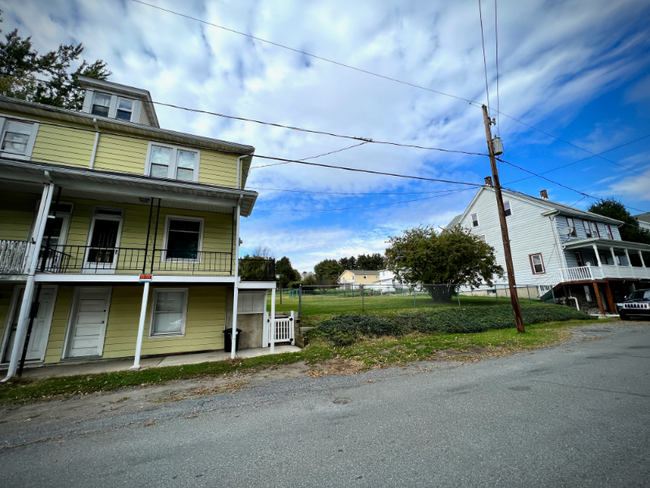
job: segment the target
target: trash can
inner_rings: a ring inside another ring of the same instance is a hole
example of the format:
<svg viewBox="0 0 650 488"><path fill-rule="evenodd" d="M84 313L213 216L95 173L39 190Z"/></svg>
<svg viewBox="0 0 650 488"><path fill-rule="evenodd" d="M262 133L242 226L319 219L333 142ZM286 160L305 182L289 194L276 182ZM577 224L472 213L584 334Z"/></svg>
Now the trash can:
<svg viewBox="0 0 650 488"><path fill-rule="evenodd" d="M223 331L224 335L224 352L232 352L232 328L228 328ZM239 350L239 345L241 330L237 328L236 333L236 342L235 351Z"/></svg>

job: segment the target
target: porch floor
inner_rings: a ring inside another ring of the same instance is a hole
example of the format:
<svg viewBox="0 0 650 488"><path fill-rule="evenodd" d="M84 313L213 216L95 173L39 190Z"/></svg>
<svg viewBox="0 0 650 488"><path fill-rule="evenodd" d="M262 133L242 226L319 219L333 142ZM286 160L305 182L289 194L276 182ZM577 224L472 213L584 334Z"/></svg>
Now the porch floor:
<svg viewBox="0 0 650 488"><path fill-rule="evenodd" d="M133 358L122 359L87 361L78 361L45 365L25 365L22 378L34 380L49 378L123 371L128 371L133 364ZM215 351L206 353L184 354L162 357L144 358L140 360L141 370L160 367L196 364L230 359L231 352ZM238 350L236 354L236 358L246 358L270 355L270 347ZM298 346L286 345L280 345L275 347L275 354L294 352L298 352L302 349Z"/></svg>

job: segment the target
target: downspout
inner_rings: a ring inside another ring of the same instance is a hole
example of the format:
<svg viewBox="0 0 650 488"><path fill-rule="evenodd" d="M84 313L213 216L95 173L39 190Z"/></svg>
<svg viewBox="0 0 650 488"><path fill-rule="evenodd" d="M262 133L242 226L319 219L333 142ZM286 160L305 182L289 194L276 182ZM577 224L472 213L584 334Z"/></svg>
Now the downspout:
<svg viewBox="0 0 650 488"><path fill-rule="evenodd" d="M251 154L247 154L243 155L237 158L237 189L243 189L241 188L242 182L242 174L243 172L242 159L246 157L251 157L253 156L252 152Z"/></svg>
<svg viewBox="0 0 650 488"><path fill-rule="evenodd" d="M93 169L94 167L97 150L100 135L97 121L96 117L92 119L96 132L91 157L89 165L89 169Z"/></svg>
<svg viewBox="0 0 650 488"><path fill-rule="evenodd" d="M32 237L32 243L33 247L31 256L29 258L28 274L19 314L14 342L7 375L1 382L7 381L16 374L19 359L21 355L26 334L32 303L35 285L35 274L46 225L47 217L52 200L55 185L51 179L48 171L44 171L45 178L50 183L45 183Z"/></svg>
<svg viewBox="0 0 650 488"><path fill-rule="evenodd" d="M240 221L241 203L244 195L240 195L237 205L235 216L236 233L235 244L235 254L233 257L235 261L233 300L233 311L231 345L231 359L235 360L236 354L237 319L238 305L239 273L239 261L240 231Z"/></svg>
<svg viewBox="0 0 650 488"><path fill-rule="evenodd" d="M568 296L567 299L573 299L575 301L575 305L577 310L580 311L580 310L577 298L576 298L572 296Z"/></svg>

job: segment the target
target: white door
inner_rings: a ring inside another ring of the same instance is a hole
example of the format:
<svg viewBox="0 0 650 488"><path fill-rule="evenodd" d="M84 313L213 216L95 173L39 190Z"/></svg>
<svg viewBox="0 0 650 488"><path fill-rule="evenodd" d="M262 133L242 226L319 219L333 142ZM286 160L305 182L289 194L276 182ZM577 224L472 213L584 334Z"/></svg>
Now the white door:
<svg viewBox="0 0 650 488"><path fill-rule="evenodd" d="M34 320L30 337L26 360L33 360L42 361L45 355L56 297L57 286L43 286L41 290L37 315ZM15 295L13 300L9 318L2 361L9 362L12 352L20 309L24 291L24 287L20 287L15 291Z"/></svg>
<svg viewBox="0 0 650 488"><path fill-rule="evenodd" d="M69 325L64 358L89 357L101 357L102 354L111 294L111 287L77 287L75 291L74 302Z"/></svg>

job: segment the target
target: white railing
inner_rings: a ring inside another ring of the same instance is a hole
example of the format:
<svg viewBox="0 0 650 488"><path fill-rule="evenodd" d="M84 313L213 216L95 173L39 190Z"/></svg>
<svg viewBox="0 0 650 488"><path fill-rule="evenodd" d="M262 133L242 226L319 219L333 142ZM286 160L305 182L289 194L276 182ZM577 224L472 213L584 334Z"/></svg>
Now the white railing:
<svg viewBox="0 0 650 488"><path fill-rule="evenodd" d="M568 268L563 268L554 273L538 286L545 287L554 286L562 282L589 281L610 278L650 279L650 268L626 266L606 265L600 266L588 266Z"/></svg>
<svg viewBox="0 0 650 488"><path fill-rule="evenodd" d="M283 318L275 318L275 343L290 341L293 346L295 342L294 324L295 322L294 311L291 311L289 317ZM269 343L272 343L272 327L269 327Z"/></svg>
<svg viewBox="0 0 650 488"><path fill-rule="evenodd" d="M26 257L27 251L29 245L27 241L5 240L0 240L0 274L25 274Z"/></svg>

